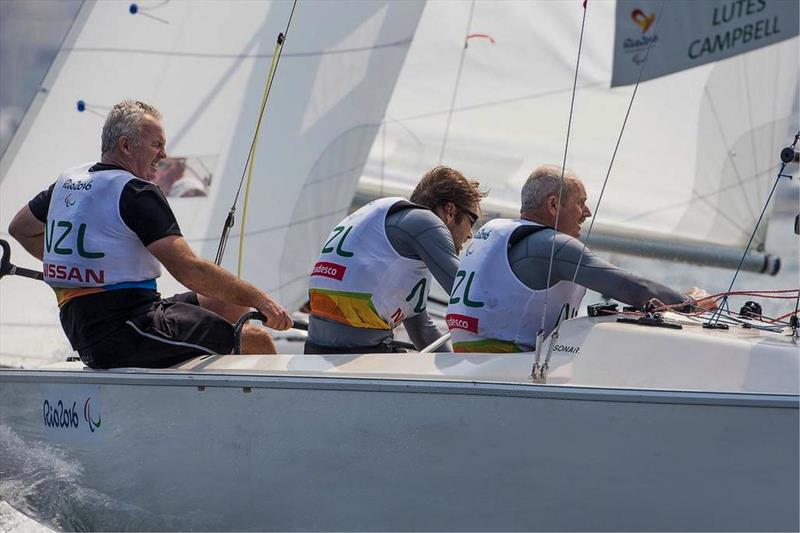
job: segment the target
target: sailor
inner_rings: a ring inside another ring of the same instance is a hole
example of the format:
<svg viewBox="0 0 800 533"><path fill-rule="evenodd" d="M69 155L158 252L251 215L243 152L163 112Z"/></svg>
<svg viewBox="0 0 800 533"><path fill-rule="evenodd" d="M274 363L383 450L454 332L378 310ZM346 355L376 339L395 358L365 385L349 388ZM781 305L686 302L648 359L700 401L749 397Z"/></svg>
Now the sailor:
<svg viewBox="0 0 800 533"><path fill-rule="evenodd" d="M159 111L144 102L126 100L112 107L102 129L102 160L65 171L54 184L23 206L9 225L9 233L30 253L44 262L44 280L54 289L60 309L60 318L65 334L86 365L93 368L133 366L158 368L171 366L200 354L230 354L234 346L234 322L252 306L267 316L266 326L283 331L293 324L288 313L266 293L195 254L183 237L175 217L161 190L153 183L159 164L165 157L165 136ZM248 325L241 336L243 353L275 353L275 345L265 329ZM161 264L190 291L163 300L156 289L156 279L161 275Z"/></svg>
<svg viewBox="0 0 800 533"><path fill-rule="evenodd" d="M692 288L684 295L661 284L625 271L597 257L578 240L583 222L593 214L586 205L587 195L582 181L569 171L565 172L560 207L561 168L547 165L535 169L522 188L521 215L519 219L494 219L480 228L466 252L459 269L449 303L446 319L455 352L517 352L533 350L544 312L544 335L549 335L560 320L575 317L587 288L640 308L651 302L657 305L680 303L709 296L703 289ZM580 266L574 279L579 258ZM550 264L551 251L553 255L552 268Z"/></svg>
<svg viewBox="0 0 800 533"><path fill-rule="evenodd" d="M472 228L480 215L480 201L485 195L477 181L467 180L459 171L439 165L426 173L416 187L409 200L399 197L382 198L365 205L336 225L323 247L309 278L310 313L308 337L304 353L368 353L402 351L393 344L393 329L402 323L415 346L419 349L439 338L440 334L426 310L427 299L433 277L449 294L459 262L458 255L463 245L472 236Z"/></svg>

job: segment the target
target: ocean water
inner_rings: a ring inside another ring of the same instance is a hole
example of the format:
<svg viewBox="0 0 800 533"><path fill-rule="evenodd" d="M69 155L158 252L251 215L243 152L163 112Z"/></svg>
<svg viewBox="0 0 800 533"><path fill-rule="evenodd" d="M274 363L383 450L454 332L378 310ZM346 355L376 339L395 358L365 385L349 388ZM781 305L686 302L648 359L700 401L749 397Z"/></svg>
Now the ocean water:
<svg viewBox="0 0 800 533"><path fill-rule="evenodd" d="M8 503L0 499L0 531L10 533L47 533L53 531L38 523L12 508Z"/></svg>

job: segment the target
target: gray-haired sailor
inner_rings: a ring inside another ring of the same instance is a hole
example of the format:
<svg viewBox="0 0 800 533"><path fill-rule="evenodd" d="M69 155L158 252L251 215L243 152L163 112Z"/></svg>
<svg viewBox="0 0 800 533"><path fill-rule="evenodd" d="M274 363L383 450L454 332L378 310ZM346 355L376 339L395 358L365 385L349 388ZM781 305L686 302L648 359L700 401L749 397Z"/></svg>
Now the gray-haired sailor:
<svg viewBox="0 0 800 533"><path fill-rule="evenodd" d="M447 167L437 167L425 174L408 201L401 197L377 199L347 217L334 228L323 248L310 276L309 285L311 316L309 322L309 335L305 347L305 353L356 353L393 351L393 329L402 322L416 348L422 348L441 336L425 309L432 277L449 293L459 263L458 252L471 235L471 229L478 217L480 200L484 196L477 182L468 180L460 173Z"/></svg>
<svg viewBox="0 0 800 533"><path fill-rule="evenodd" d="M86 365L95 368L128 366L168 367L197 355L230 353L235 345L233 324L251 305L267 316L267 324L274 329L287 329L293 323L287 312L264 292L195 255L183 237L169 204L153 181L160 162L166 157L161 115L153 106L129 99L114 106L108 114L102 133L101 162L87 164L64 172L49 189L40 193L17 213L8 231L30 253L44 262L44 280L56 290L62 326L70 342ZM248 353L275 353L270 335L261 328L247 326L242 337L242 349ZM156 289L156 278L160 276L162 265L191 291L162 300Z"/></svg>
<svg viewBox="0 0 800 533"><path fill-rule="evenodd" d="M533 350L544 312L544 334L549 335L561 319L575 317L587 287L628 304L641 308L653 299L668 305L708 295L700 289L691 289L684 295L661 284L625 271L597 257L578 240L583 222L593 214L586 205L587 196L584 185L577 176L565 171L560 207L561 168L547 165L535 169L522 188L521 217L515 220L494 219L480 229L467 250L458 272L446 318L455 352L516 352ZM579 259L580 267L573 281ZM553 251L552 271L549 265Z"/></svg>

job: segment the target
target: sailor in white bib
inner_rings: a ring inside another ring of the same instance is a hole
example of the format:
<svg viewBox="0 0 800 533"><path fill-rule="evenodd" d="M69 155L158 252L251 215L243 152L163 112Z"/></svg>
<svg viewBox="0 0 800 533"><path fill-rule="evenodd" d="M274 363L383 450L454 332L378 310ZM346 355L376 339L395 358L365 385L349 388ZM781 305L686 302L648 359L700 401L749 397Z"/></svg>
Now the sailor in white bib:
<svg viewBox="0 0 800 533"><path fill-rule="evenodd" d="M268 332L250 324L237 337L232 323L254 306L273 329L288 329L293 320L267 293L197 256L182 235L177 220L161 190L154 184L160 164L166 157L166 137L158 109L141 101L125 100L112 107L102 128L101 161L67 170L53 184L22 207L9 225L9 233L33 256L43 261L43 279L54 289L60 309L59 316L64 333L85 364L91 368L138 367L162 368L174 365L201 354L229 354L237 347L245 353L275 353L276 349ZM156 289L162 263L177 281L192 290L164 299Z"/></svg>
<svg viewBox="0 0 800 533"><path fill-rule="evenodd" d="M586 205L586 189L576 176L566 173L561 193L561 168L546 166L535 169L522 189L521 218L516 220L494 219L480 229L465 254L456 277L446 318L451 334L454 350L458 352L513 352L534 350L540 328L548 336L560 321L575 317L587 288L640 308L654 298L669 304L685 301L685 296L659 283L631 274L597 257L578 240L582 223L592 214Z"/></svg>
<svg viewBox="0 0 800 533"><path fill-rule="evenodd" d="M323 246L309 277L310 309L309 336L305 346L306 353L356 353L397 350L392 331L402 323L417 349L441 337L425 309L433 277L449 292L458 266L458 249L469 238L482 195L477 183L468 181L459 173L446 167L436 167L423 177L409 201L398 196L373 201L341 221L332 231Z"/></svg>
<svg viewBox="0 0 800 533"><path fill-rule="evenodd" d="M509 240L517 229L527 229L529 235L542 230L553 232L550 228L524 220L495 219L486 224L478 231L461 262L449 303L446 319L451 335L455 351L488 352L514 352L531 350L535 345L537 332L544 312L545 330L550 332L562 318L571 318L577 311L586 289L570 281L560 281L548 289L534 290L524 284L513 272L508 259ZM545 309L545 298L551 299L551 304Z"/></svg>

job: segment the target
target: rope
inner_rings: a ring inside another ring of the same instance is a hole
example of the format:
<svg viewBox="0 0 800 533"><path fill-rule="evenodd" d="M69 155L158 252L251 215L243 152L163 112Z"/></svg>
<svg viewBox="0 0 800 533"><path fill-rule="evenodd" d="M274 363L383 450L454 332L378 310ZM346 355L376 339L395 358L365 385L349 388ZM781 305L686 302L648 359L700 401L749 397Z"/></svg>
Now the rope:
<svg viewBox="0 0 800 533"><path fill-rule="evenodd" d="M797 294L795 303L795 307L794 311L783 316L778 318L786 318L790 316L794 316L792 320L795 328L797 325L798 318L797 317L799 308L800 310L800 291L799 289Z"/></svg>
<svg viewBox="0 0 800 533"><path fill-rule="evenodd" d="M279 34L276 45L260 107L259 116L254 135L248 155L246 165L247 179L243 203L242 213L241 230L239 236L239 243L237 269L237 276L241 278L241 274L243 259L243 252L246 220L249 202L249 197L256 157L256 148L260 134L262 119L268 98L268 94L273 81L275 72L284 40L284 34ZM239 190L237 190L237 200L240 191L242 182L240 180Z"/></svg>
<svg viewBox="0 0 800 533"><path fill-rule="evenodd" d="M772 197L783 174L786 164L785 162L781 162L781 165L776 177L775 181L765 202L761 212L755 225L733 276L727 292L731 292L740 271L743 263L747 255L758 228L765 214ZM710 318L708 323L716 325L722 312L723 308L727 309L727 295L722 299L722 303L712 317ZM800 139L800 131L798 131L790 148L794 149Z"/></svg>
<svg viewBox="0 0 800 533"><path fill-rule="evenodd" d="M685 300L681 302L673 304L666 304L655 308L654 311L671 310L688 305L695 305L701 302L713 300L715 303L720 300L729 296L748 296L759 297L769 299L786 299L790 300L795 299L795 294L800 294L800 289L786 289L784 290L756 291L728 291L719 293L695 300L691 299Z"/></svg>
<svg viewBox="0 0 800 533"><path fill-rule="evenodd" d="M777 322L783 320L792 316L796 314L797 312L797 307L796 309L778 317L774 319L770 320L770 322ZM800 298L800 293L798 294L799 298Z"/></svg>
<svg viewBox="0 0 800 533"><path fill-rule="evenodd" d="M800 288L794 289L770 290L747 290L723 292L695 300L689 299L673 304L667 304L653 308L650 312L657 312L670 311L688 317L698 317L709 312L704 310L685 312L678 308L689 306L695 306L700 303L710 301L716 303L728 296L749 296L770 299L800 301ZM792 311L774 318L762 314L759 320L772 324L781 323L786 326L791 324L781 321L793 315L796 311ZM645 313L639 310L629 311L604 310L600 313L611 315L640 316ZM725 323L734 324L740 324L745 322L735 317L739 314L727 310L728 319Z"/></svg>
<svg viewBox="0 0 800 533"><path fill-rule="evenodd" d="M602 187L595 207L594 214L591 220L576 267L572 280L575 283L587 245L589 239L593 228L594 222L597 216L617 153L620 146L623 135L643 74L645 66L649 57L650 47L648 47L643 60L640 65L640 69L626 112L612 155ZM666 0L662 0L653 30L655 35L662 16L664 6Z"/></svg>
<svg viewBox="0 0 800 533"><path fill-rule="evenodd" d="M217 265L221 264L231 228L233 227L236 208L246 174L248 179L245 194L243 210L242 228L239 241L239 253L237 269L237 276L241 277L243 250L244 227L255 158L255 150L259 136L264 113L282 50L283 44L288 34L298 0L294 0L285 31L279 34L277 40L260 107L256 128L237 190L232 204L226 219L220 239L215 261Z"/></svg>
<svg viewBox="0 0 800 533"><path fill-rule="evenodd" d="M580 61L587 9L587 2L583 2L583 12L574 78L571 99L568 122L563 161L561 171L558 200L556 211L555 231L558 229L558 221L564 185L564 175L566 164L574 107ZM550 254L546 287L543 308L542 317L539 334L543 334L545 327L545 321L547 314L547 310L549 291L555 251L555 233L554 235Z"/></svg>
<svg viewBox="0 0 800 533"><path fill-rule="evenodd" d="M464 45L462 49L459 66L454 87L447 119L439 160L439 164L442 164L444 155L446 148L452 116L461 76L462 70L467 48L467 41L469 38L476 0L473 0L471 4L467 27L464 41Z"/></svg>

